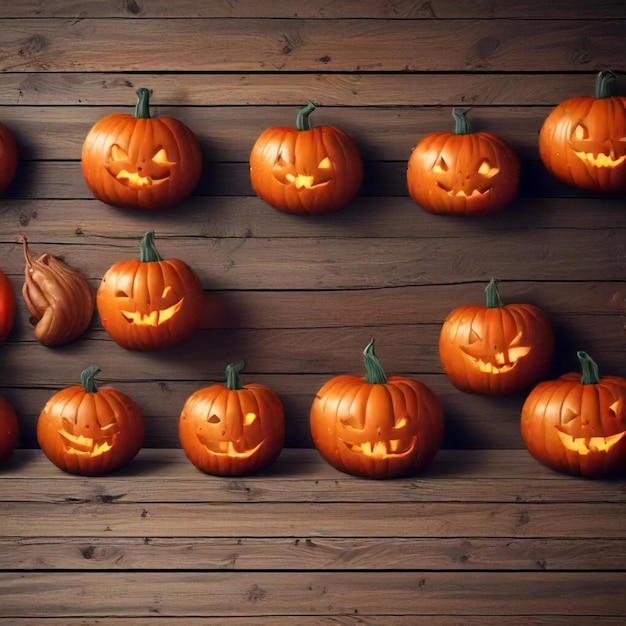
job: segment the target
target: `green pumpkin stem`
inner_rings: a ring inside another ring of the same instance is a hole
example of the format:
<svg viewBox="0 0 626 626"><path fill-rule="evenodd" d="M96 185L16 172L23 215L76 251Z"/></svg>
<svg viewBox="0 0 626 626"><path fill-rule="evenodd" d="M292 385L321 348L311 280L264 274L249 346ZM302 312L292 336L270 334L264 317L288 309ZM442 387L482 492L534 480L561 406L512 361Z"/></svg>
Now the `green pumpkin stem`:
<svg viewBox="0 0 626 626"><path fill-rule="evenodd" d="M366 368L366 373L365 382L373 384L383 384L387 382L387 377L383 368L374 352L374 339L372 339L365 348L363 352L365 368Z"/></svg>
<svg viewBox="0 0 626 626"><path fill-rule="evenodd" d="M154 241L154 231L148 231L143 237L140 244L140 253L139 258L141 262L159 262L163 260L156 247Z"/></svg>
<svg viewBox="0 0 626 626"><path fill-rule="evenodd" d="M455 126L454 133L457 135L466 135L471 134L471 125L469 121L466 116L467 109L453 108L452 112L455 122Z"/></svg>
<svg viewBox="0 0 626 626"><path fill-rule="evenodd" d="M596 99L611 97L610 85L618 78L617 74L609 70L601 71L597 74L595 85L595 90L594 94Z"/></svg>
<svg viewBox="0 0 626 626"><path fill-rule="evenodd" d="M97 393L98 387L96 386L94 378L97 373L100 372L100 368L96 365L91 365L82 371L81 376L81 383L86 393Z"/></svg>
<svg viewBox="0 0 626 626"><path fill-rule="evenodd" d="M307 131L312 129L310 118L310 114L316 109L315 105L310 101L306 106L299 110L296 119L296 126L297 130L302 131Z"/></svg>
<svg viewBox="0 0 626 626"><path fill-rule="evenodd" d="M581 384L585 385L588 384L598 384L600 380L598 364L584 351L578 351L577 356L581 365L582 373Z"/></svg>
<svg viewBox="0 0 626 626"><path fill-rule="evenodd" d="M493 277L485 288L485 304L487 308L498 308L504 306L497 287L497 282Z"/></svg>
<svg viewBox="0 0 626 626"><path fill-rule="evenodd" d="M245 360L241 359L226 366L226 388L231 391L235 390L239 390L243 388L240 375L246 365Z"/></svg>
<svg viewBox="0 0 626 626"><path fill-rule="evenodd" d="M135 118L140 119L150 119L149 103L149 99L150 91L146 88L139 88L136 93L138 97L138 101L135 110Z"/></svg>

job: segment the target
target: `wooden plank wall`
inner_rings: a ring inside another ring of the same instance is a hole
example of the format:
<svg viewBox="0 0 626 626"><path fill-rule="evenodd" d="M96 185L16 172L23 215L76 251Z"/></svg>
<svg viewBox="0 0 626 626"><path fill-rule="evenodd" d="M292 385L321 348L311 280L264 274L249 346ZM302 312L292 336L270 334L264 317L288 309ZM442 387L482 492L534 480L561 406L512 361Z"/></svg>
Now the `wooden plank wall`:
<svg viewBox="0 0 626 626"><path fill-rule="evenodd" d="M248 362L245 378L270 385L281 395L287 412L287 446L311 446L307 410L316 391L332 374L362 371L361 350L372 336L387 372L414 375L432 387L444 403L447 419L446 448L520 448L519 410L525 394L502 398L471 397L454 389L442 373L437 354L437 336L446 313L462 303L482 302L484 284L495 275L505 300L530 302L545 308L554 323L559 348L550 376L577 368L575 350L584 348L596 358L603 373L626 376L626 198L594 195L569 188L551 179L538 159L538 128L553 106L570 95L591 94L598 69L626 70L626 5L623 0L551 2L541 0L407 1L370 0L287 2L163 0L24 0L0 3L0 120L16 134L22 158L16 181L0 201L0 265L15 287L19 306L15 329L0 349L0 391L20 413L23 447L36 446L35 423L43 404L57 389L77 382L81 370L92 362L101 365L100 383L112 383L133 397L145 409L148 447L178 447L177 418L185 398L195 389L223 378L225 364L243 356ZM83 338L63 348L45 348L36 342L20 296L24 263L18 235L27 235L33 253L51 252L86 274L95 287L111 263L136 256L139 237L154 228L163 256L183 258L198 274L206 291L207 307L203 327L187 344L158 353L129 353L110 340L96 318ZM191 127L200 140L206 162L201 183L193 196L175 209L156 214L113 209L92 198L81 177L81 143L92 124L111 111L132 111L140 85L152 90L153 113L176 117ZM331 215L308 219L279 213L254 196L248 179L248 156L255 139L268 125L292 125L297 110L310 99L319 105L313 123L338 125L354 137L364 156L366 177L360 194L350 207ZM470 106L473 129L497 132L513 145L523 162L520 197L501 214L479 219L459 219L429 215L408 198L405 180L406 162L415 143L428 131L452 129L451 107Z"/></svg>

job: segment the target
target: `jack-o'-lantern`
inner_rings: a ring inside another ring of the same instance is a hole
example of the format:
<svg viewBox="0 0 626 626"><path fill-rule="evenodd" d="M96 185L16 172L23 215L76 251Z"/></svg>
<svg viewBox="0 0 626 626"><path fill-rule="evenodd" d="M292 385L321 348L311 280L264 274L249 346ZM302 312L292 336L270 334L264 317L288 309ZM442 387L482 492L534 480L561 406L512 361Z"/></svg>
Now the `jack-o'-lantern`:
<svg viewBox="0 0 626 626"><path fill-rule="evenodd" d="M22 295L34 325L34 335L39 342L49 347L63 345L75 340L83 334L91 322L94 310L94 296L92 287L83 274L67 265L64 261L48 253L44 253L36 259L32 256L25 237L20 235L19 240L23 245L25 261L25 278L22 290Z"/></svg>
<svg viewBox="0 0 626 626"><path fill-rule="evenodd" d="M482 215L497 212L512 202L518 190L520 166L519 160L513 148L500 137L485 131L473 132L464 111L454 108L455 133L438 131L428 134L415 146L408 161L407 184L410 196L425 210L435 214Z"/></svg>
<svg viewBox="0 0 626 626"><path fill-rule="evenodd" d="M594 96L580 96L569 98L555 107L545 120L539 133L539 146L541 159L549 172L564 183L586 190L610 192L626 192L626 98L611 95L610 85L617 78L612 72L602 71L597 74Z"/></svg>
<svg viewBox="0 0 626 626"><path fill-rule="evenodd" d="M250 176L252 187L257 195L276 209L292 213L317 214L338 210L353 200L359 190L363 176L363 164L358 147L346 133L336 127L327 125L312 128L309 116L316 106L310 103L299 111L296 121L296 127L272 127L265 130L257 139L250 153Z"/></svg>
<svg viewBox="0 0 626 626"><path fill-rule="evenodd" d="M15 301L12 286L4 272L0 269L0 341L6 339L12 330L15 316Z"/></svg>
<svg viewBox="0 0 626 626"><path fill-rule="evenodd" d="M284 410L280 398L272 389L257 383L242 384L240 375L246 363L241 360L226 367L226 384L214 384L196 391L186 400L179 419L179 435L182 448L192 464L205 473L222 476L234 476L254 473L268 466L277 458L282 449L284 441Z"/></svg>
<svg viewBox="0 0 626 626"><path fill-rule="evenodd" d="M554 334L548 317L543 310L531 304L511 303L506 305L502 302L495 279L491 279L485 289L485 305L466 305L456 308L448 315L441 328L439 340L439 355L442 366L449 379L456 387L465 392L481 394L508 394L522 390L535 382L550 366L554 353Z"/></svg>
<svg viewBox="0 0 626 626"><path fill-rule="evenodd" d="M0 123L0 196L4 193L12 181L16 173L19 161L18 148L14 136L8 128Z"/></svg>
<svg viewBox="0 0 626 626"><path fill-rule="evenodd" d="M444 430L443 408L436 395L424 384L416 379L400 376L387 376L374 351L372 339L363 351L366 377L345 374L333 377L321 387L313 400L310 411L310 427L315 446L327 462L340 471L367 478L384 479L406 476L418 472L427 466L441 447Z"/></svg>
<svg viewBox="0 0 626 626"><path fill-rule="evenodd" d="M179 203L190 195L199 181L202 170L202 154L196 137L188 127L178 120L168 117L151 117L149 109L149 89L141 88L137 91L138 101L134 116L121 113L111 114L98 121L89 132L84 142L82 152L82 172L88 187L97 198L113 206L151 210L169 208Z"/></svg>
<svg viewBox="0 0 626 626"><path fill-rule="evenodd" d="M19 442L19 426L16 414L11 404L4 398L0 396L0 463L4 463L12 457L13 453Z"/></svg>
<svg viewBox="0 0 626 626"><path fill-rule="evenodd" d="M626 471L626 379L614 376L600 377L597 363L585 352L580 350L577 354L582 370L582 375L573 372L563 375L559 379L540 382L531 391L524 402L521 413L521 433L528 451L540 462L559 471L592 478L609 476Z"/></svg>
<svg viewBox="0 0 626 626"><path fill-rule="evenodd" d="M122 347L133 350L152 350L168 347L187 339L199 325L204 296L202 286L197 276L185 262L176 258L162 259L154 243L154 231L148 231L141 240L139 259L121 261L109 268L102 278L96 294L96 304L103 326L110 336Z"/></svg>
<svg viewBox="0 0 626 626"><path fill-rule="evenodd" d="M122 467L134 458L142 446L145 430L142 412L139 406L128 396L111 386L97 388L94 377L101 370L93 364L81 373L81 385L70 386L54 394L48 401L39 416L37 424L37 440L46 457L59 468L70 473L85 475L99 475Z"/></svg>

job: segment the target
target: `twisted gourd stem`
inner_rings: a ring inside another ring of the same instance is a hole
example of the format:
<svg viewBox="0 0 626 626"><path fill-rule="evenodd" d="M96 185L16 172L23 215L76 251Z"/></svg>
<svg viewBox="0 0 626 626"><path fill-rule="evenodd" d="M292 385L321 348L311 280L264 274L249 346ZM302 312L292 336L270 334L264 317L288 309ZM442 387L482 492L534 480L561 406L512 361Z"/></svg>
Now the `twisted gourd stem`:
<svg viewBox="0 0 626 626"><path fill-rule="evenodd" d="M96 386L94 378L97 373L100 372L100 368L96 365L92 365L83 370L81 374L81 383L86 393L97 393L98 387Z"/></svg>
<svg viewBox="0 0 626 626"><path fill-rule="evenodd" d="M466 116L466 112L468 109L453 108L452 112L455 122L455 126L454 133L457 135L466 135L471 134L471 126L469 121Z"/></svg>
<svg viewBox="0 0 626 626"><path fill-rule="evenodd" d="M148 231L143 237L140 244L140 253L139 257L141 262L159 262L163 260L156 247L154 241L154 231Z"/></svg>
<svg viewBox="0 0 626 626"><path fill-rule="evenodd" d="M364 361L366 371L365 382L373 384L383 384L387 382L387 377L383 368L374 352L374 339L372 339L363 351Z"/></svg>
<svg viewBox="0 0 626 626"><path fill-rule="evenodd" d="M598 384L600 380L598 364L584 351L578 351L577 356L581 365L582 373L581 384L585 385L588 384Z"/></svg>
<svg viewBox="0 0 626 626"><path fill-rule="evenodd" d="M309 115L316 109L315 105L310 101L306 106L299 110L296 119L296 127L298 131L311 130L312 128L311 122Z"/></svg>
<svg viewBox="0 0 626 626"><path fill-rule="evenodd" d="M149 103L149 99L150 91L146 88L139 88L136 93L138 97L138 101L136 105L135 112L135 118L140 119L150 119Z"/></svg>
<svg viewBox="0 0 626 626"><path fill-rule="evenodd" d="M226 366L226 388L231 391L235 390L239 390L243 388L240 375L245 367L245 360L241 359Z"/></svg>
<svg viewBox="0 0 626 626"><path fill-rule="evenodd" d="M599 72L596 78L594 94L597 99L611 97L610 85L618 78L617 74L609 70Z"/></svg>
<svg viewBox="0 0 626 626"><path fill-rule="evenodd" d="M485 304L487 308L498 308L504 306L497 287L497 282L493 277L485 288Z"/></svg>

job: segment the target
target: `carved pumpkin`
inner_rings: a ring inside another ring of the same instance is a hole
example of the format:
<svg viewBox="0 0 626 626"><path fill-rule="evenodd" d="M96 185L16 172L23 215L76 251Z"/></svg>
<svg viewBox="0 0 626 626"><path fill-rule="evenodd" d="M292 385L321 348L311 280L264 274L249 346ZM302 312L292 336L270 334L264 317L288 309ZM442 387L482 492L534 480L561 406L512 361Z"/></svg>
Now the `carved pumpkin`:
<svg viewBox="0 0 626 626"><path fill-rule="evenodd" d="M35 260L31 254L25 237L21 236L19 240L23 245L25 260L25 280L22 290L23 298L35 324L34 334L36 339L44 345L52 347L62 345L73 341L82 335L89 325L93 316L94 308L94 294L91 286L83 275L52 255L45 253Z"/></svg>
<svg viewBox="0 0 626 626"><path fill-rule="evenodd" d="M186 263L178 259L162 259L154 243L154 231L148 231L141 240L139 259L121 261L109 268L102 279L96 294L96 303L103 326L110 336L122 347L133 350L153 350L171 346L188 338L199 325L204 296L202 286L198 277Z"/></svg>
<svg viewBox="0 0 626 626"><path fill-rule="evenodd" d="M82 475L99 475L119 468L130 462L136 455L142 446L145 430L141 408L130 398L112 386L97 388L94 377L101 370L93 364L81 373L81 385L72 386L59 391L49 399L39 416L37 424L37 437L40 447L51 462L64 471Z"/></svg>
<svg viewBox="0 0 626 626"><path fill-rule="evenodd" d="M521 433L528 451L540 462L558 471L592 478L609 476L624 471L626 467L626 379L613 376L600 377L597 364L586 352L580 351L577 355L582 368L582 374L568 373L556 380L542 381L534 387L525 400L521 414Z"/></svg>
<svg viewBox="0 0 626 626"><path fill-rule="evenodd" d="M523 389L534 383L550 366L554 353L554 334L546 313L534 305L514 303L505 305L502 301L495 280L491 279L485 290L485 305L464 305L453 310L447 317L442 326L439 339L439 354L441 363L448 378L456 387L465 392L483 394L509 394Z"/></svg>
<svg viewBox="0 0 626 626"><path fill-rule="evenodd" d="M454 108L453 113L455 121L455 133L438 131L428 134L414 148L408 161L407 182L409 194L426 211L436 214L479 215L497 212L512 202L517 192L519 182L520 162L513 148L501 138L489 132L473 132L463 110Z"/></svg>
<svg viewBox="0 0 626 626"><path fill-rule="evenodd" d="M542 161L549 172L564 183L586 190L610 192L626 192L626 98L610 95L610 84L617 78L611 72L603 71L597 74L594 96L579 96L568 99L561 103L548 115L541 128L539 138L539 148Z"/></svg>
<svg viewBox="0 0 626 626"><path fill-rule="evenodd" d="M226 367L226 384L215 384L195 391L186 401L179 419L179 435L182 448L192 464L205 473L222 476L232 476L248 474L259 471L273 462L282 450L284 439L284 413L281 399L272 389L256 383L242 384L240 374L246 364L241 360Z"/></svg>
<svg viewBox="0 0 626 626"><path fill-rule="evenodd" d="M4 398L0 396L0 463L4 463L12 457L13 453L19 442L19 426L16 414L10 403Z"/></svg>
<svg viewBox="0 0 626 626"><path fill-rule="evenodd" d="M188 127L178 120L168 117L150 117L149 106L149 89L141 88L137 91L138 101L134 116L120 113L111 114L98 121L89 132L84 142L82 152L82 172L89 189L101 201L117 207L152 210L169 208L179 203L190 195L199 181L202 171L202 154L196 137Z"/></svg>
<svg viewBox="0 0 626 626"><path fill-rule="evenodd" d="M358 147L346 133L336 127L326 125L312 128L309 117L315 106L311 102L299 111L295 127L270 127L259 136L252 149L250 157L250 175L252 187L257 195L276 209L293 213L318 214L338 210L353 200L359 190L363 176L362 161Z"/></svg>
<svg viewBox="0 0 626 626"><path fill-rule="evenodd" d="M5 273L0 269L0 341L6 339L12 330L15 314L15 303L13 289Z"/></svg>
<svg viewBox="0 0 626 626"><path fill-rule="evenodd" d="M310 409L310 427L315 446L328 463L340 471L367 478L384 479L405 476L415 473L427 466L441 447L444 429L443 410L438 398L427 386L415 379L399 376L387 377L374 352L372 339L363 352L366 372L365 378L346 374L333 377L318 391Z"/></svg>
<svg viewBox="0 0 626 626"><path fill-rule="evenodd" d="M13 135L7 127L0 123L0 195L4 194L15 176L19 162L19 158L17 144Z"/></svg>

